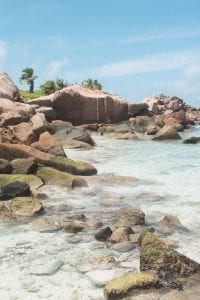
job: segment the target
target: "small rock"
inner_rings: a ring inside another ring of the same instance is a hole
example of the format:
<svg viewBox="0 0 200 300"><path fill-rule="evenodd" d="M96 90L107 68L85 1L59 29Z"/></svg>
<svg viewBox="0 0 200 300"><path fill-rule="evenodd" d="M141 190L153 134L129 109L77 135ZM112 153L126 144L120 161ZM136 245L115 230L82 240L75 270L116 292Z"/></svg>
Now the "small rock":
<svg viewBox="0 0 200 300"><path fill-rule="evenodd" d="M17 197L23 197L30 196L31 194L30 187L27 183L18 181L14 181L16 182L7 183L9 184L3 186L0 190L0 200L8 200Z"/></svg>
<svg viewBox="0 0 200 300"><path fill-rule="evenodd" d="M160 221L159 221L155 227L156 230L161 233L168 234L173 233L175 231L183 231L187 232L189 231L186 227L182 225L179 219L175 216L171 215L167 215Z"/></svg>
<svg viewBox="0 0 200 300"><path fill-rule="evenodd" d="M41 275L39 276L46 275L51 275L57 272L64 264L65 263L61 260L51 260L51 261L47 263L39 261L36 265L30 268L30 273L36 275Z"/></svg>
<svg viewBox="0 0 200 300"><path fill-rule="evenodd" d="M118 243L124 241L128 241L129 239L129 234L133 233L133 232L131 228L132 227L120 227L116 229L115 229L109 239L110 241Z"/></svg>
<svg viewBox="0 0 200 300"><path fill-rule="evenodd" d="M77 222L70 222L72 223L67 223L69 224L65 225L64 229L66 232L73 233L77 233L83 230L84 228L85 227L81 224Z"/></svg>
<svg viewBox="0 0 200 300"><path fill-rule="evenodd" d="M117 276L119 276L127 272L123 269L113 269L111 270L98 270L87 272L86 275L94 284L100 287L105 285L107 282L111 280Z"/></svg>
<svg viewBox="0 0 200 300"><path fill-rule="evenodd" d="M119 243L118 243L113 246L112 249L119 252L127 252L132 250L136 248L136 247L135 243L128 241L124 241Z"/></svg>
<svg viewBox="0 0 200 300"><path fill-rule="evenodd" d="M88 220L87 219L86 224L87 226L93 229L101 228L103 225L102 221L100 219L96 218L92 218Z"/></svg>
<svg viewBox="0 0 200 300"><path fill-rule="evenodd" d="M111 236L112 232L113 231L109 228L111 227L106 227L102 229L95 234L95 236L96 240L101 241L107 241L110 236Z"/></svg>
<svg viewBox="0 0 200 300"><path fill-rule="evenodd" d="M124 226L130 226L139 225L143 225L145 220L145 215L140 208L133 208L129 207L131 208L121 208L116 211L115 215L116 223L117 227Z"/></svg>

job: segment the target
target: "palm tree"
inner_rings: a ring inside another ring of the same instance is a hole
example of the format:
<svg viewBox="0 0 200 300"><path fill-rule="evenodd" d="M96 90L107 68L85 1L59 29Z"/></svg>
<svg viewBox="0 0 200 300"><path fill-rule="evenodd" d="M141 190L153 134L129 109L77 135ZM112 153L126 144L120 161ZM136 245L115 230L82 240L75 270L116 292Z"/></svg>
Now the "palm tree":
<svg viewBox="0 0 200 300"><path fill-rule="evenodd" d="M25 68L22 72L22 74L19 80L21 81L19 82L23 82L28 84L29 86L29 92L32 93L34 92L34 80L38 78L38 76L34 75L34 70L31 68Z"/></svg>

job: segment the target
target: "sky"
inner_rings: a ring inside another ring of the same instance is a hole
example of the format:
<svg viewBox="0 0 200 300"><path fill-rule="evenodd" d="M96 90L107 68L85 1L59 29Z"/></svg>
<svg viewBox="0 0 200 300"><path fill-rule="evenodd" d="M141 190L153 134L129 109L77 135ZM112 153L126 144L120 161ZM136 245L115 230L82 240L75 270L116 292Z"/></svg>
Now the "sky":
<svg viewBox="0 0 200 300"><path fill-rule="evenodd" d="M121 95L131 102L141 102L143 98L153 95L163 93L170 95L175 95L196 106L200 106L200 0L81 0L0 0L0 70L8 73L20 89L27 89L26 85L20 85L19 78L23 69L27 67L32 67L38 77L35 83L37 88L47 80L54 80L58 78L62 78L70 83L79 83L88 78L97 79L103 84L103 89L112 93Z"/></svg>

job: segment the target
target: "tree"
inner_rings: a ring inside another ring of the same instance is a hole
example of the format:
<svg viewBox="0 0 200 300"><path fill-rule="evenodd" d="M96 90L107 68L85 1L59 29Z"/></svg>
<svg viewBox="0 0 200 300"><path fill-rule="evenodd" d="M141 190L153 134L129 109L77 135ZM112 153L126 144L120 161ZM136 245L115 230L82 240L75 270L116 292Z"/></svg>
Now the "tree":
<svg viewBox="0 0 200 300"><path fill-rule="evenodd" d="M98 81L97 79L93 80L91 78L87 78L89 79L83 81L82 84L83 85L86 87L90 88L91 89L95 89L102 90L102 86Z"/></svg>
<svg viewBox="0 0 200 300"><path fill-rule="evenodd" d="M32 93L34 92L34 82L36 78L37 80L38 76L34 75L34 70L31 68L25 68L22 72L22 74L19 80L22 84L23 82L28 84L29 86L29 92Z"/></svg>
<svg viewBox="0 0 200 300"><path fill-rule="evenodd" d="M43 83L40 87L43 92L48 95L55 92L57 90L63 89L63 88L68 86L67 82L64 82L64 80L58 78L56 81L52 80L47 80L44 84Z"/></svg>
<svg viewBox="0 0 200 300"><path fill-rule="evenodd" d="M46 81L44 84L43 84L40 86L41 90L46 94L48 95L55 92L56 90L56 85L55 81L51 80Z"/></svg>

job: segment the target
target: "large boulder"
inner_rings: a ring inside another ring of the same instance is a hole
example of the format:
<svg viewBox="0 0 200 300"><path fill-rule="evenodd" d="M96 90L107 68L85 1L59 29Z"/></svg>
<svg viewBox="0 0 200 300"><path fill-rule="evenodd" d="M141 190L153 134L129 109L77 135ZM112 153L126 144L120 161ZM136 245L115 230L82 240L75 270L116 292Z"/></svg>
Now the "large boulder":
<svg viewBox="0 0 200 300"><path fill-rule="evenodd" d="M21 100L19 91L18 89L11 79L8 75L8 74L0 72L0 98L5 98L14 101L19 101Z"/></svg>
<svg viewBox="0 0 200 300"><path fill-rule="evenodd" d="M38 137L33 130L32 125L31 123L23 122L11 127L11 129L13 133L14 137L19 143L23 143L29 145L34 142L38 139Z"/></svg>
<svg viewBox="0 0 200 300"><path fill-rule="evenodd" d="M149 116L151 115L149 110L148 108L148 104L146 103L141 103L137 104L129 104L129 112L128 110L129 116L135 117L138 116Z"/></svg>
<svg viewBox="0 0 200 300"><path fill-rule="evenodd" d="M27 104L22 103L18 102L14 102L8 99L2 98L1 97L0 106L0 126L3 126L16 125L22 122L28 122L35 113L35 112L34 108Z"/></svg>
<svg viewBox="0 0 200 300"><path fill-rule="evenodd" d="M42 113L38 113L36 114L32 117L30 121L31 121L32 125L32 129L35 134L39 135L43 132L46 131L47 125L46 118L45 120L45 115Z"/></svg>
<svg viewBox="0 0 200 300"><path fill-rule="evenodd" d="M176 140L181 139L181 138L177 131L174 127L166 125L161 129L160 129L156 135L151 139L155 141L158 140L158 141L165 140Z"/></svg>
<svg viewBox="0 0 200 300"><path fill-rule="evenodd" d="M88 132L85 128L79 128L81 127L76 128L74 127L70 127L66 129L66 136L64 138L64 142L67 143L67 141L77 140L78 141L84 142L92 146L96 145L94 141Z"/></svg>
<svg viewBox="0 0 200 300"><path fill-rule="evenodd" d="M112 122L119 122L128 119L128 103L125 102L123 98L116 96L110 95L102 91L96 90L92 90L82 86L78 85L73 85L55 93L53 96L53 107L56 113L57 118L66 121L70 121L74 124L92 123L97 122L99 123L111 121Z"/></svg>
<svg viewBox="0 0 200 300"><path fill-rule="evenodd" d="M144 230L141 235L139 239L140 249L140 270L143 271L149 270L159 272L162 270L171 272L178 275L189 275L194 274L200 272L200 265L196 262L182 254L181 254L170 247L153 234L146 230Z"/></svg>
<svg viewBox="0 0 200 300"><path fill-rule="evenodd" d="M151 118L147 116L138 116L134 118L130 118L129 120L131 129L137 132L141 132L142 133L146 132L148 127L150 126L148 125L151 125L153 121L152 118Z"/></svg>

